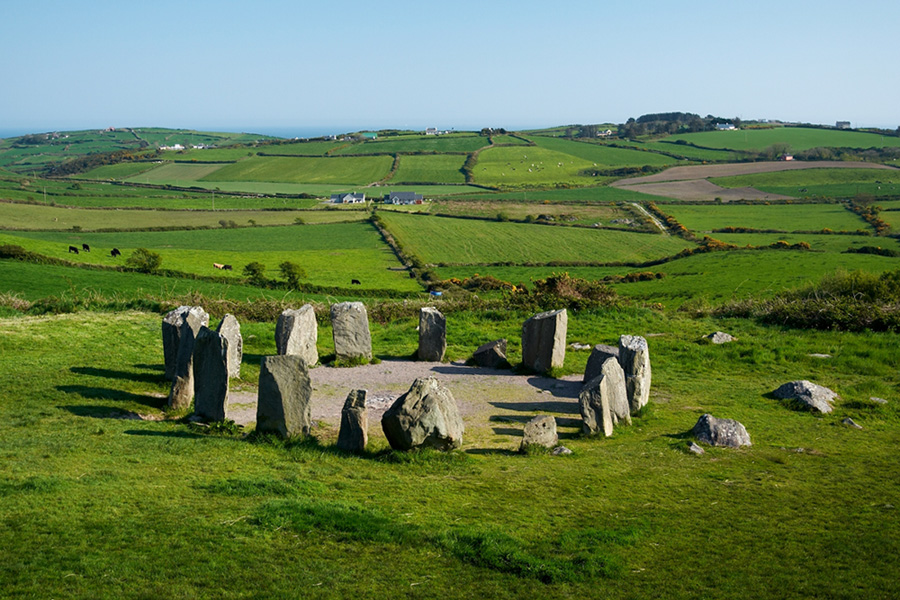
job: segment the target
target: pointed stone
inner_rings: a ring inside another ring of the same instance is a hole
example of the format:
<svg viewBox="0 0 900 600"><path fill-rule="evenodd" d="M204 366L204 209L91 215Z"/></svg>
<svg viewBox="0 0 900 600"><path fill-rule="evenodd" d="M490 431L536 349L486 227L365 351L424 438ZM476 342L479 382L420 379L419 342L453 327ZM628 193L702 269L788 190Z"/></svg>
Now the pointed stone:
<svg viewBox="0 0 900 600"><path fill-rule="evenodd" d="M626 380L626 387L631 415L635 414L648 403L651 384L651 368L649 354L649 349L646 339L640 336L622 335L619 341L619 362L623 369Z"/></svg>
<svg viewBox="0 0 900 600"><path fill-rule="evenodd" d="M367 430L368 422L366 401L367 391L363 389L358 389L350 392L346 400L341 413L341 423L337 443L337 447L345 451L357 453L364 451L368 440Z"/></svg>
<svg viewBox="0 0 900 600"><path fill-rule="evenodd" d="M175 361L173 378L167 402L167 406L172 410L181 411L187 410L190 406L194 396L194 370L193 366L195 339L195 332L191 326L183 326L180 331L178 353Z"/></svg>
<svg viewBox="0 0 900 600"><path fill-rule="evenodd" d="M442 361L446 350L446 318L438 309L431 307L420 308L419 327L419 338L417 356L418 360L437 362Z"/></svg>
<svg viewBox="0 0 900 600"><path fill-rule="evenodd" d="M228 357L227 355L229 377L235 378L239 378L242 360L243 341L240 329L240 324L234 316L230 314L226 314L221 321L216 332L228 340Z"/></svg>
<svg viewBox="0 0 900 600"><path fill-rule="evenodd" d="M318 363L317 344L317 322L314 309L311 304L307 304L298 309L288 309L282 312L277 321L275 335L277 355L299 355L309 367Z"/></svg>
<svg viewBox="0 0 900 600"><path fill-rule="evenodd" d="M474 352L471 361L474 365L482 367L498 369L498 368L509 367L507 356L507 339L498 339L481 346Z"/></svg>
<svg viewBox="0 0 900 600"><path fill-rule="evenodd" d="M195 339L194 354L195 390L194 407L194 414L207 421L223 421L229 418L228 409L229 376L228 369L229 342L226 337L203 326Z"/></svg>
<svg viewBox="0 0 900 600"><path fill-rule="evenodd" d="M583 386L579 399L580 410L582 417L582 431L588 435L600 433L607 437L613 434L613 425L622 422L631 425L630 411L627 396L624 373L616 358L609 357L603 364L599 375Z"/></svg>
<svg viewBox="0 0 900 600"><path fill-rule="evenodd" d="M167 313L162 319L162 335L165 370L165 377L170 381L174 379L183 326L188 326L192 331L195 338L201 326L208 326L209 316L201 307L183 305Z"/></svg>
<svg viewBox="0 0 900 600"><path fill-rule="evenodd" d="M619 354L619 349L615 346L600 344L594 346L588 359L583 378L583 383L586 383L598 376L605 361L609 358L614 358L618 360Z"/></svg>

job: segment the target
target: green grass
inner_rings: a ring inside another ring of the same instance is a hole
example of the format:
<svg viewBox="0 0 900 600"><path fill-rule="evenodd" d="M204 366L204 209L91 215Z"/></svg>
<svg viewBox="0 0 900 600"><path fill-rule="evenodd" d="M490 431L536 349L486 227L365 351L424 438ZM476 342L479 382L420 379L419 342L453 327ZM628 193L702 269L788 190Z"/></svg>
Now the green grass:
<svg viewBox="0 0 900 600"><path fill-rule="evenodd" d="M717 240L742 246L748 245L759 246L768 245L781 240L791 243L805 242L809 243L812 249L830 252L842 252L850 248L857 248L865 246L878 246L895 250L900 250L900 242L892 238L858 235L777 234L734 234L718 233L713 235Z"/></svg>
<svg viewBox="0 0 900 600"><path fill-rule="evenodd" d="M491 138L494 145L528 145L526 141L521 138L510 135L495 135Z"/></svg>
<svg viewBox="0 0 900 600"><path fill-rule="evenodd" d="M322 156L330 151L347 144L346 142L326 141L313 141L309 142L302 142L283 144L275 144L262 146L257 149L259 153L271 155L291 155Z"/></svg>
<svg viewBox="0 0 900 600"><path fill-rule="evenodd" d="M699 148L684 144L677 144L663 140L656 142L644 142L619 140L615 142L618 145L627 145L650 150L674 154L690 160L702 162L726 162L738 159L738 157L734 152L728 151Z"/></svg>
<svg viewBox="0 0 900 600"><path fill-rule="evenodd" d="M611 147L604 144L581 142L557 138L540 137L536 136L532 139L539 147L568 154L595 164L601 168L608 168L631 167L648 165L653 166L669 166L678 163L676 159L649 151L638 151Z"/></svg>
<svg viewBox="0 0 900 600"><path fill-rule="evenodd" d="M124 162L116 164L102 166L87 172L78 175L78 178L106 180L124 180L159 167L158 162Z"/></svg>
<svg viewBox="0 0 900 600"><path fill-rule="evenodd" d="M871 227L861 218L847 209L843 204L746 205L733 204L709 205L659 204L660 210L676 218L683 225L693 231L706 231L728 227L744 227L756 229L771 229L785 231L818 231L826 228L836 231L871 231Z"/></svg>
<svg viewBox="0 0 900 600"><path fill-rule="evenodd" d="M524 220L529 216L536 217L542 215L551 216L564 223L591 225L598 223L605 227L616 227L628 230L629 225L612 223L613 220L629 219L637 220L638 216L626 206L594 203L574 204L549 204L523 203L512 200L457 200L435 201L427 207L429 212L459 216L476 216L495 219L500 212L511 220Z"/></svg>
<svg viewBox="0 0 900 600"><path fill-rule="evenodd" d="M359 154L384 154L425 152L452 153L466 153L474 151L488 145L488 138L475 135L463 136L404 136L400 138L386 138L343 147L335 151L334 155Z"/></svg>
<svg viewBox="0 0 900 600"><path fill-rule="evenodd" d="M519 187L524 186L577 185L582 186L597 183L592 177L581 175L581 171L593 167L593 163L564 153L537 147L495 147L484 150L479 155L477 163L473 169L475 183L487 185Z"/></svg>
<svg viewBox="0 0 900 600"><path fill-rule="evenodd" d="M816 147L824 147L879 148L885 146L895 147L900 146L900 138L861 132L797 127L776 127L769 129L745 129L730 131L715 131L673 135L665 139L669 141L683 140L702 147L738 150L762 150L774 144L788 144L794 153Z"/></svg>
<svg viewBox="0 0 900 600"><path fill-rule="evenodd" d="M182 182L178 185L189 185L224 167L224 164L182 163L165 163L153 169L124 179L136 183L148 183L152 184L174 182Z"/></svg>
<svg viewBox="0 0 900 600"><path fill-rule="evenodd" d="M482 190L477 193L465 195L459 199L478 201L500 201L504 200L539 203L568 202L590 203L597 202L636 202L658 201L658 197L656 197L625 189L603 186L588 187L567 189L538 189L518 191L506 191L487 193ZM603 180L607 180L610 178L597 178Z"/></svg>
<svg viewBox="0 0 900 600"><path fill-rule="evenodd" d="M470 220L379 212L389 229L406 249L426 263L451 263L474 264L493 262L595 261L602 263L620 261L644 261L674 254L691 245L680 238L606 230Z"/></svg>
<svg viewBox="0 0 900 600"><path fill-rule="evenodd" d="M387 156L370 157L325 158L309 157L254 157L222 168L202 179L208 182L226 182L251 181L285 183L360 184L378 181L387 175L392 164L392 159Z"/></svg>
<svg viewBox="0 0 900 600"><path fill-rule="evenodd" d="M419 182L450 183L465 183L465 177L461 170L466 157L451 155L411 155L407 156L401 156L398 170L391 179L390 183Z"/></svg>
<svg viewBox="0 0 900 600"><path fill-rule="evenodd" d="M715 184L729 188L750 186L767 192L800 197L815 197L848 198L861 194L876 196L889 195L900 195L900 171L868 168L850 169L834 169L822 168L775 172L751 175L716 178L710 180Z"/></svg>

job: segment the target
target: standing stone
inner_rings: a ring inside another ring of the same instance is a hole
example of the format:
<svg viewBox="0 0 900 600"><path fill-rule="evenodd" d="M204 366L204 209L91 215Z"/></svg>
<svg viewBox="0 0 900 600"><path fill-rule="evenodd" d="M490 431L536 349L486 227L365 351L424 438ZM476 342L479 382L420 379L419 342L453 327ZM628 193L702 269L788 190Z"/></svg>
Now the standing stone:
<svg viewBox="0 0 900 600"><path fill-rule="evenodd" d="M539 373L545 372L552 368L562 366L565 358L567 323L567 313L566 309L538 313L524 322L522 329L522 345L523 365L527 368Z"/></svg>
<svg viewBox="0 0 900 600"><path fill-rule="evenodd" d="M836 393L828 388L815 384L807 380L800 380L786 383L782 385L773 392L775 397L792 401L797 408L814 412L829 413L833 410L832 404L834 399L839 397Z"/></svg>
<svg viewBox="0 0 900 600"><path fill-rule="evenodd" d="M284 438L291 438L308 435L311 427L311 394L312 390L307 366L302 357L295 355L283 355L262 357L259 384L256 430L260 432L273 432Z"/></svg>
<svg viewBox="0 0 900 600"><path fill-rule="evenodd" d="M436 379L430 377L416 379L409 390L397 399L394 403L384 414L381 422L386 438L393 449L402 450L424 447L446 451L461 447L464 425L455 401L449 389L439 384Z"/></svg>
<svg viewBox="0 0 900 600"><path fill-rule="evenodd" d="M362 302L343 302L331 306L331 315L335 352L337 360L350 360L363 358L369 361L372 357L371 341L366 308Z"/></svg>
<svg viewBox="0 0 900 600"><path fill-rule="evenodd" d="M366 403L367 390L359 389L350 392L346 400L341 413L341 423L336 447L349 452L364 452L368 439L367 431L368 423Z"/></svg>
<svg viewBox="0 0 900 600"><path fill-rule="evenodd" d="M622 335L619 341L619 361L625 374L627 395L631 414L635 414L648 403L651 383L651 369L648 345L646 339L640 336Z"/></svg>
<svg viewBox="0 0 900 600"><path fill-rule="evenodd" d="M588 435L602 432L607 437L613 434L613 426L621 421L631 425L630 409L627 398L624 372L616 359L610 356L603 364L599 375L584 385L579 397L580 410L582 417L582 431Z"/></svg>
<svg viewBox="0 0 900 600"><path fill-rule="evenodd" d="M697 440L713 446L719 446L735 448L746 445L751 445L750 438L745 428L740 422L730 419L717 419L708 414L703 414L695 425L691 432Z"/></svg>
<svg viewBox="0 0 900 600"><path fill-rule="evenodd" d="M601 344L594 346L587 362L583 379L583 383L589 382L600 374L602 366L607 359L612 357L618 360L619 354L619 347Z"/></svg>
<svg viewBox="0 0 900 600"><path fill-rule="evenodd" d="M169 381L174 379L183 326L188 325L195 337L201 326L208 326L209 316L200 306L187 306L183 305L167 313L162 320L162 335L165 370L165 376Z"/></svg>
<svg viewBox="0 0 900 600"><path fill-rule="evenodd" d="M178 351L175 362L173 379L167 402L169 408L178 411L188 410L194 396L194 370L193 366L195 342L195 336L199 331L199 327L196 333L191 326L183 326L180 331Z"/></svg>
<svg viewBox="0 0 900 600"><path fill-rule="evenodd" d="M239 378L242 360L243 341L240 329L240 324L234 316L230 314L225 314L216 331L220 335L227 339L228 343L228 371L229 377L235 378Z"/></svg>
<svg viewBox="0 0 900 600"><path fill-rule="evenodd" d="M446 350L446 318L438 309L431 307L420 308L419 329L419 339L417 356L418 360L438 362L442 361Z"/></svg>
<svg viewBox="0 0 900 600"><path fill-rule="evenodd" d="M229 364L228 359L230 343L226 337L206 327L202 327L196 338L194 346L195 395L194 402L194 414L201 418L210 421L223 421L228 418Z"/></svg>
<svg viewBox="0 0 900 600"><path fill-rule="evenodd" d="M471 361L475 366L498 369L496 368L508 367L507 352L507 339L499 339L485 344L479 347L472 356Z"/></svg>
<svg viewBox="0 0 900 600"><path fill-rule="evenodd" d="M523 438L519 448L520 452L524 452L530 446L538 446L550 449L556 446L558 442L558 437L556 421L554 417L547 415L541 415L535 417L530 421L526 425L523 432Z"/></svg>
<svg viewBox="0 0 900 600"><path fill-rule="evenodd" d="M309 303L298 309L288 309L282 312L277 321L275 335L277 355L300 355L309 367L318 363L317 345L317 322L313 306Z"/></svg>

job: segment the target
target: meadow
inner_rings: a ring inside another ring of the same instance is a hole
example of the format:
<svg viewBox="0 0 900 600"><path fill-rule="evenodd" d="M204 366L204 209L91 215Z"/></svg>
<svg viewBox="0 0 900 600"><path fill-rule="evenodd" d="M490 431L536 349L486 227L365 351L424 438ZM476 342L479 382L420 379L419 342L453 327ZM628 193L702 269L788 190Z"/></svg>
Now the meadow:
<svg viewBox="0 0 900 600"><path fill-rule="evenodd" d="M391 137L343 146L333 152L334 155L381 154L434 152L441 153L454 153L459 154L472 152L488 145L488 139L482 136L474 135L444 135L440 136L407 136Z"/></svg>
<svg viewBox="0 0 900 600"><path fill-rule="evenodd" d="M199 179L208 182L257 182L344 184L365 184L381 180L389 173L392 163L391 157L384 156L366 157L326 158L318 157L255 157L236 163L225 166Z"/></svg>
<svg viewBox="0 0 900 600"><path fill-rule="evenodd" d="M674 142L681 140L706 148L747 151L754 150L759 151L775 144L787 144L792 152L797 152L817 147L840 147L861 148L900 147L900 138L862 132L802 127L775 127L768 129L741 129L730 131L714 131L672 135L667 137L665 141Z"/></svg>
<svg viewBox="0 0 900 600"><path fill-rule="evenodd" d="M390 178L390 183L426 182L431 183L465 183L465 176L461 170L466 157L453 155L404 155L400 157L398 171Z"/></svg>
<svg viewBox="0 0 900 600"><path fill-rule="evenodd" d="M613 168L641 166L648 165L658 167L676 165L679 160L650 151L639 151L613 147L601 144L580 142L558 138L551 138L539 136L533 136L533 141L541 148L567 154L590 162L595 166L602 168Z"/></svg>
<svg viewBox="0 0 900 600"><path fill-rule="evenodd" d="M499 215L507 219L516 220L535 219L541 216L547 216L565 224L593 225L598 223L604 227L610 227L626 229L646 228L643 216L628 205L590 203L546 204L523 203L512 200L478 200L457 199L435 201L428 206L429 212L458 216L476 216L496 219ZM612 223L616 220L632 220L631 226L627 223Z"/></svg>
<svg viewBox="0 0 900 600"><path fill-rule="evenodd" d="M729 227L743 227L763 230L794 231L819 231L827 228L836 231L872 231L871 227L861 218L852 212L842 203L828 204L784 204L774 205L710 204L698 205L676 204L658 204L660 210L674 217L688 229L703 232Z"/></svg>
<svg viewBox="0 0 900 600"><path fill-rule="evenodd" d="M596 183L591 177L580 174L584 169L593 168L593 163L564 153L537 147L502 147L490 147L478 154L478 160L473 170L474 179L476 183L487 185L512 187L535 186L550 186L559 184L584 186Z"/></svg>
<svg viewBox="0 0 900 600"><path fill-rule="evenodd" d="M739 176L711 178L712 182L723 187L752 187L772 193L803 197L851 198L860 194L875 196L900 195L900 170L866 169L806 169L798 171L785 171Z"/></svg>

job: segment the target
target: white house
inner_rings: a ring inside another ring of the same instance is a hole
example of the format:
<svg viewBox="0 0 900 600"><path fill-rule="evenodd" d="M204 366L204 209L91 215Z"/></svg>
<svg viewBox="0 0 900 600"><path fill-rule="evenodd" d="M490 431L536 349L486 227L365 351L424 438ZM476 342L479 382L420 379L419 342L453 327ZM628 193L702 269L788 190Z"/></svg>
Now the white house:
<svg viewBox="0 0 900 600"><path fill-rule="evenodd" d="M392 192L388 194L385 194L383 200L385 204L404 205L423 204L423 195L412 192Z"/></svg>
<svg viewBox="0 0 900 600"><path fill-rule="evenodd" d="M335 204L348 204L365 203L365 193L347 193L345 194L332 194L330 201Z"/></svg>
<svg viewBox="0 0 900 600"><path fill-rule="evenodd" d="M736 130L736 128L733 123L721 123L716 125L717 129L717 130L721 131L732 130Z"/></svg>

